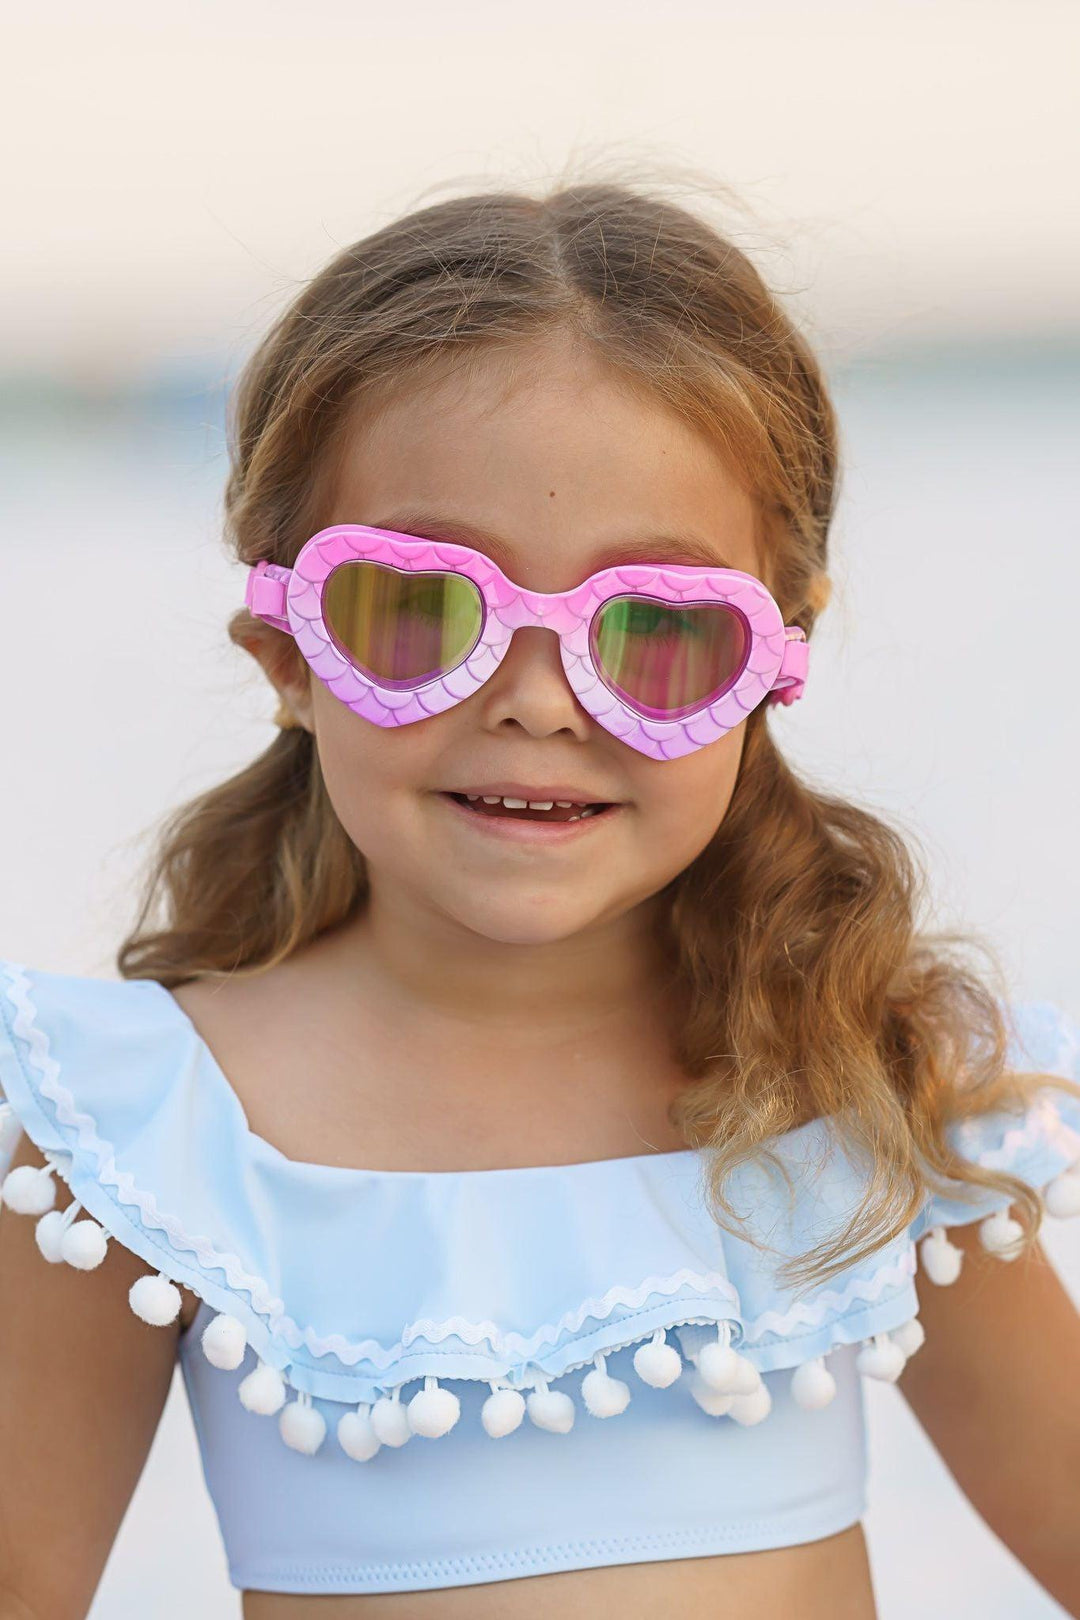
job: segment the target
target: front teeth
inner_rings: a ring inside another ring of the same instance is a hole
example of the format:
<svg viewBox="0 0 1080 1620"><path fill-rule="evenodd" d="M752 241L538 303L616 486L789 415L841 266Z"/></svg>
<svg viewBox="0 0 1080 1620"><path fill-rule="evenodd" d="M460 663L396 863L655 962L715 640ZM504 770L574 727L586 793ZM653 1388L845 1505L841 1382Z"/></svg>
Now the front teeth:
<svg viewBox="0 0 1080 1620"><path fill-rule="evenodd" d="M507 808L530 808L546 810L556 806L564 808L571 807L572 801L528 801L519 798L500 796L482 796L470 794L464 796L472 801L482 797L482 802L489 804L503 803Z"/></svg>
<svg viewBox="0 0 1080 1620"><path fill-rule="evenodd" d="M484 803L493 805L501 802L505 807L519 809L527 807L546 811L554 806L562 808L571 808L574 801L528 801L514 797L465 794L466 799L474 801L481 798ZM594 806L584 806L579 814L566 819L570 821L597 813Z"/></svg>

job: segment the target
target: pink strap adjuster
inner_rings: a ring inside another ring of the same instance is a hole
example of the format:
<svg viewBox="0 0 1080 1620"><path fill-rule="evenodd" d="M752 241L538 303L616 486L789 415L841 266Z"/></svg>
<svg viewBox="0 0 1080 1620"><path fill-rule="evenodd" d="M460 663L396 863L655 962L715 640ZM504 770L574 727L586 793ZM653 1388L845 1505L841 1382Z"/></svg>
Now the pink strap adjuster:
<svg viewBox="0 0 1080 1620"><path fill-rule="evenodd" d="M264 559L249 570L245 591L245 604L253 615L287 632L291 630L286 610L287 583L291 570L271 563Z"/></svg>
<svg viewBox="0 0 1080 1620"><path fill-rule="evenodd" d="M787 638L782 663L767 701L790 705L802 696L808 671L809 649L805 639L805 632L799 627L785 627L785 633Z"/></svg>

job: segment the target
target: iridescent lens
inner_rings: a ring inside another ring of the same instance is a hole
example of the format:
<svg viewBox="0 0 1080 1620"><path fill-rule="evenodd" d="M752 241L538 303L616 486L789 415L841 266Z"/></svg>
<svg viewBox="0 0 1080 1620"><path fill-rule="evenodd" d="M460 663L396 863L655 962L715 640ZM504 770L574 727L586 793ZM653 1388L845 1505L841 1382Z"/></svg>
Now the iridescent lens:
<svg viewBox="0 0 1080 1620"><path fill-rule="evenodd" d="M410 572L363 559L340 564L327 576L322 595L323 616L333 641L357 669L385 687L416 687L449 673L467 658L479 640L484 620L483 601L476 584L465 576L438 571Z"/></svg>
<svg viewBox="0 0 1080 1620"><path fill-rule="evenodd" d="M675 719L700 710L720 697L739 677L749 656L751 637L748 624L739 609L721 603L673 604L640 594L609 599L594 618L589 635L594 661L605 683L630 706L649 718Z"/></svg>

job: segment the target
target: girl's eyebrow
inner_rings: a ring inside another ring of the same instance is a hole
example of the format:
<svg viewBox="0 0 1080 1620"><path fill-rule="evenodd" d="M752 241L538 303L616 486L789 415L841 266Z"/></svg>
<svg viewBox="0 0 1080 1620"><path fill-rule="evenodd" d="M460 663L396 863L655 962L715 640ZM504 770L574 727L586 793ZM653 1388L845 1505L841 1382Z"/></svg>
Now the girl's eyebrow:
<svg viewBox="0 0 1080 1620"><path fill-rule="evenodd" d="M715 546L701 536L692 535L646 535L627 540L606 548L591 560L587 572L589 576L604 568L634 563L662 563L730 569L732 565L717 555ZM443 517L412 509L404 509L372 522L370 526L432 540L463 544L481 550L512 578L516 560L513 550L503 538L479 526L463 520Z"/></svg>

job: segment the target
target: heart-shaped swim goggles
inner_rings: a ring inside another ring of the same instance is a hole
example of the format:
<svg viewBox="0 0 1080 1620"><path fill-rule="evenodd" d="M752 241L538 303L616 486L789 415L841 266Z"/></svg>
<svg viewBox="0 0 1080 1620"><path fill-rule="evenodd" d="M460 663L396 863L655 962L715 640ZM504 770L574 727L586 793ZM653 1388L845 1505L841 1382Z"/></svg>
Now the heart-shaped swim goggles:
<svg viewBox="0 0 1080 1620"><path fill-rule="evenodd" d="M787 626L767 587L750 574L723 567L636 564L605 568L563 594L534 592L514 584L490 558L467 546L346 523L321 530L306 541L291 569L262 560L249 570L244 601L252 614L291 634L314 673L353 712L383 727L408 724L442 712L474 694L495 672L517 627L539 626L557 631L565 676L581 704L603 727L630 746L658 760L674 759L707 745L733 729L764 699L789 704L802 695L809 662L803 629Z"/></svg>

